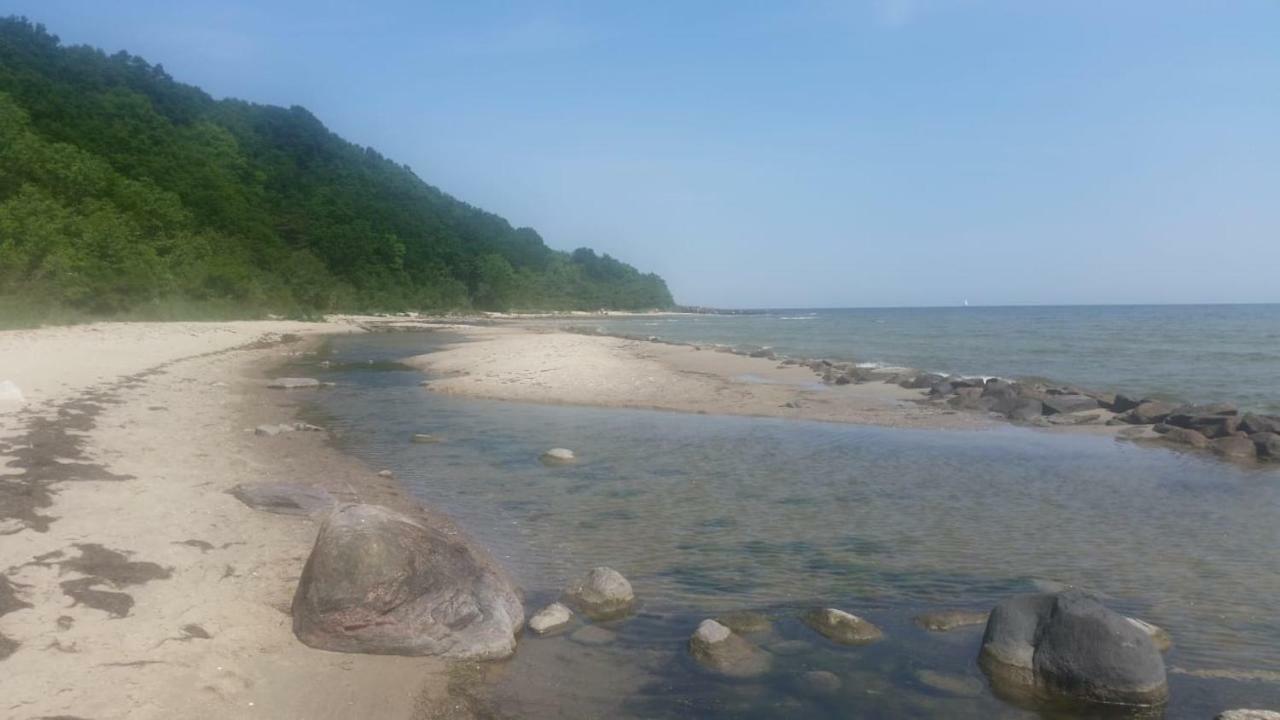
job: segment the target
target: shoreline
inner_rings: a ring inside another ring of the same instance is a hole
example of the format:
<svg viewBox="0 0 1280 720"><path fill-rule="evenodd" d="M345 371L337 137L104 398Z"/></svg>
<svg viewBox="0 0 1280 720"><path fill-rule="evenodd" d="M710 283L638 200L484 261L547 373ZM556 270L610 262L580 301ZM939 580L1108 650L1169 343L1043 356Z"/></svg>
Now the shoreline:
<svg viewBox="0 0 1280 720"><path fill-rule="evenodd" d="M307 392L263 389L271 372L334 333L365 332L368 321L349 318L326 323L126 323L0 332L0 367L28 398L24 408L0 408L0 672L0 704L6 717L188 718L468 717L468 701L457 698L458 664L432 658L333 653L308 648L293 636L289 610L298 575L314 541L316 524L308 519L252 510L226 491L238 484L268 481L321 487L333 495L425 514L438 526L451 521L418 505L399 484L336 449L325 432L295 432L265 437L252 432L256 424L294 422Z"/></svg>
<svg viewBox="0 0 1280 720"><path fill-rule="evenodd" d="M932 430L981 430L1014 427L1052 432L1085 433L1183 451L1200 452L1232 462L1268 466L1280 460L1280 428L1280 417L1243 413L1229 404L1191 405L1094 391L1048 380L1008 380L993 376L950 376L910 368L782 357L765 348L754 350L625 335L519 320L456 328L463 340L434 352L407 359L406 363L434 376L423 385L443 394L511 401L791 419Z"/></svg>

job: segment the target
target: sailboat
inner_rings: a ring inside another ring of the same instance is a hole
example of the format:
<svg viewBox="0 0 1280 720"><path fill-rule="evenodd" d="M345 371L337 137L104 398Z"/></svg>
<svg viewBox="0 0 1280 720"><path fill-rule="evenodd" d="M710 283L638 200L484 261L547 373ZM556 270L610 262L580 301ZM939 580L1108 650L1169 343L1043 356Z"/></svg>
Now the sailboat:
<svg viewBox="0 0 1280 720"><path fill-rule="evenodd" d="M963 300L963 305L964 307L968 307L971 305L970 304L967 298Z"/></svg>

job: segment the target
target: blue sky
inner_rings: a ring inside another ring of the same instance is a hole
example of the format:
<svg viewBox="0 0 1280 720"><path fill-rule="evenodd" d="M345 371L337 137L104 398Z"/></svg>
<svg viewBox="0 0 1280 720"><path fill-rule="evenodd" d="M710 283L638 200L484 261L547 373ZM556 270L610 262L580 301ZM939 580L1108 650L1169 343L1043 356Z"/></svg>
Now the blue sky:
<svg viewBox="0 0 1280 720"><path fill-rule="evenodd" d="M853 306L974 304L1280 301L1280 3L1268 0L1222 2L903 0L756 2L329 2L9 0L0 11L27 15L67 41L132 51L216 95L309 108L337 133L410 165L431 184L539 231L553 247L592 246L664 276L681 302L725 306Z"/></svg>

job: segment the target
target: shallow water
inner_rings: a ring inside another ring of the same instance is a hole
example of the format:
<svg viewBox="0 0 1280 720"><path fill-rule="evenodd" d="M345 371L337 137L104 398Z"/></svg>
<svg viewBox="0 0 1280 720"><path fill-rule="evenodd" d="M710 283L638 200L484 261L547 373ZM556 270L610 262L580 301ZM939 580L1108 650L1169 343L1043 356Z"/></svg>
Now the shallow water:
<svg viewBox="0 0 1280 720"><path fill-rule="evenodd" d="M789 310L742 316L710 315L625 318L575 318L564 323L598 328L613 333L643 335L690 342L711 342L737 346L771 346L790 356L841 359L904 365L932 371L1017 377L1038 376L1098 389L1200 402L1228 401L1261 411L1280 412L1280 304L1252 305L988 307Z"/></svg>
<svg viewBox="0 0 1280 720"><path fill-rule="evenodd" d="M449 513L503 561L526 591L531 611L553 599L569 578L602 563L628 575L642 603L635 618L605 626L615 633L606 644L589 644L590 636L524 637L515 659L503 665L489 693L497 707L520 717L992 717L1034 717L993 697L975 663L981 627L935 635L915 628L910 619L923 609L986 609L1009 594L1070 582L1102 594L1113 608L1166 627L1176 643L1165 659L1170 668L1275 673L1272 681L1205 679L1173 671L1167 718L1209 717L1227 707L1280 705L1280 521L1280 471L1239 468L1210 459L1097 438L1017 429L977 432L903 430L763 419L521 404L442 397L417 387L422 375L388 361L428 351L441 335L395 334L335 338L327 351L331 367L305 370L339 385L317 394L313 410L340 436L340 445L379 468L391 468L422 500ZM724 681L702 671L685 657L685 641L702 618L735 609L764 610L776 619L773 632L751 638L776 655L774 673L755 681ZM870 647L843 649L814 636L793 618L813 604L846 608L882 626L888 638ZM799 672L828 669L844 680L834 696L814 697L796 686ZM536 458L554 445L575 449L581 462L569 468L546 468ZM411 445L415 431L445 437L440 445Z"/></svg>

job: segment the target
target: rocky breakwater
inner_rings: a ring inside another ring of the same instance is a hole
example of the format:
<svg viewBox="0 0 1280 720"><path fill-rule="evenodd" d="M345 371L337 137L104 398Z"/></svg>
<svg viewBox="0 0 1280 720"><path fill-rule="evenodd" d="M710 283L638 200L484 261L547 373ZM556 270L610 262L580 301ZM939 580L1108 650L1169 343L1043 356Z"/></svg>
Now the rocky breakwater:
<svg viewBox="0 0 1280 720"><path fill-rule="evenodd" d="M869 382L895 383L904 388L927 390L927 400L956 410L986 413L1017 423L1041 427L1099 425L1126 427L1118 437L1142 441L1151 441L1206 451L1224 459L1242 462L1280 462L1280 416L1244 413L1232 404L1189 405L1152 398L1135 398L1122 394L1098 391L1046 381L1016 381L997 378L950 376L899 368L872 369L852 363L835 363L825 360L795 361L810 368L827 384L835 386Z"/></svg>
<svg viewBox="0 0 1280 720"><path fill-rule="evenodd" d="M310 647L341 652L432 656L477 660L505 658L513 654L524 617L521 599L506 574L486 552L455 531L446 532L431 526L424 518L407 515L376 505L342 505L324 519L298 585L292 604L293 628L297 637Z"/></svg>

